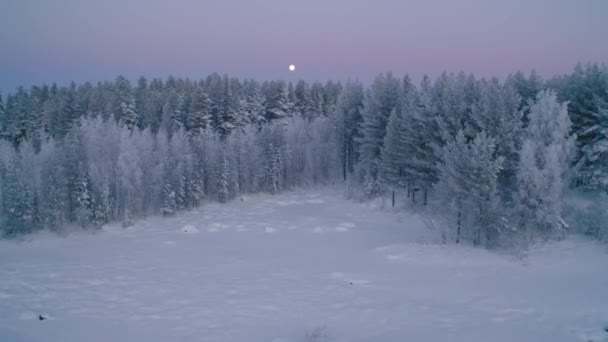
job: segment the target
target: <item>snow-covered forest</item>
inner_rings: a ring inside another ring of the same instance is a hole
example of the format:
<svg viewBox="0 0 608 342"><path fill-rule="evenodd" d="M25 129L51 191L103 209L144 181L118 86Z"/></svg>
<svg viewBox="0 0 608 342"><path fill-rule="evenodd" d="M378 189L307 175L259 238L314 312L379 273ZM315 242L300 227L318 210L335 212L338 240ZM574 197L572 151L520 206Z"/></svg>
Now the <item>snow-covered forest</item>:
<svg viewBox="0 0 608 342"><path fill-rule="evenodd" d="M445 73L436 78L425 77L419 82L389 73L379 74L368 86L356 81L318 83L244 80L213 74L198 81L170 77L166 80L141 78L134 84L121 75L112 82L63 86L45 85L22 88L0 99L0 219L3 236L12 237L40 230L62 231L68 227L94 230L109 222L120 222L126 227L149 215L172 216L212 201L226 202L248 193L267 192L273 193L300 187L345 182L347 197L363 201L383 196L398 207L406 206L425 213L442 231L445 242L465 242L488 247L525 245L535 240L559 237L569 232L582 233L599 240L608 240L608 207L604 197L608 189L608 66L592 64L577 66L571 74L544 80L535 74L516 73L504 79L486 79L463 73ZM591 205L576 205L575 197L591 197Z"/></svg>

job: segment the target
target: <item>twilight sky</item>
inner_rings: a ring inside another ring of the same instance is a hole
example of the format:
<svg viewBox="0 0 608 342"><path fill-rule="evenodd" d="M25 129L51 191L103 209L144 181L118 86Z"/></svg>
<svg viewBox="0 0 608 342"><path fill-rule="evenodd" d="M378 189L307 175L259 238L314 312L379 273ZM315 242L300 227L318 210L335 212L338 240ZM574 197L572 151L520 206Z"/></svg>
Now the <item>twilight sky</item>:
<svg viewBox="0 0 608 342"><path fill-rule="evenodd" d="M367 81L379 72L391 70L399 74L408 72L417 79L423 74L436 75L443 71L466 71L485 76L502 76L517 70L528 71L534 68L543 76L567 72L579 61L608 62L608 0L460 0L456 1L408 0L54 0L0 0L0 93L12 92L16 86L55 82L110 80L120 73L132 78L141 75L149 77L173 75L197 78L215 71L236 76L264 79L315 80L357 78ZM297 66L296 72L290 74L287 67L291 62Z"/></svg>

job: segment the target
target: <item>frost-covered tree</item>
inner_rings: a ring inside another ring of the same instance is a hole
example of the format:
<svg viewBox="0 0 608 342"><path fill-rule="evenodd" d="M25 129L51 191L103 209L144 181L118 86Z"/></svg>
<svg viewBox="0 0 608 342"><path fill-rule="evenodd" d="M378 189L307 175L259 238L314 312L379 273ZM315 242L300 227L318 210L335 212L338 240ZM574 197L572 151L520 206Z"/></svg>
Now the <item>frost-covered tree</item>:
<svg viewBox="0 0 608 342"><path fill-rule="evenodd" d="M336 107L337 100L342 88L342 84L339 82L334 82L330 80L324 85L324 96L323 109L324 115L329 116L335 111Z"/></svg>
<svg viewBox="0 0 608 342"><path fill-rule="evenodd" d="M34 206L32 190L25 179L19 178L23 171L22 159L20 155L15 154L8 162L3 162L0 166L0 170L2 178L3 212L3 234L10 237L25 233L29 233L33 231Z"/></svg>
<svg viewBox="0 0 608 342"><path fill-rule="evenodd" d="M249 80L243 83L241 102L239 106L241 110L241 116L245 123L260 125L265 121L264 112L265 114L264 99L259 84L253 80Z"/></svg>
<svg viewBox="0 0 608 342"><path fill-rule="evenodd" d="M63 153L62 158L64 169L68 194L67 198L68 200L69 220L78 224L84 228L89 224L91 217L91 201L89 180L88 173L87 157L81 130L77 128L73 128L68 134L60 146Z"/></svg>
<svg viewBox="0 0 608 342"><path fill-rule="evenodd" d="M385 74L380 74L374 81L365 94L362 115L363 119L361 127L361 136L358 140L360 144L360 175L364 182L367 197L372 197L377 195L380 191L380 185L378 171L379 163L381 155L381 150L386 132L386 128L390 115L393 110L397 112L401 111L401 82L390 73Z"/></svg>
<svg viewBox="0 0 608 342"><path fill-rule="evenodd" d="M316 82L311 85L310 104L310 112L308 116L310 118L315 118L324 115L325 106L324 91L323 86L320 82Z"/></svg>
<svg viewBox="0 0 608 342"><path fill-rule="evenodd" d="M121 118L120 122L127 128L132 131L136 127L138 119L137 114L135 110L135 98L132 96L128 96L123 103L121 101Z"/></svg>
<svg viewBox="0 0 608 342"><path fill-rule="evenodd" d="M268 93L266 97L265 110L266 108L265 119L268 122L276 120L284 119L291 115L292 109L292 105L289 99L288 87L284 81L279 81L277 82L271 82L269 86Z"/></svg>
<svg viewBox="0 0 608 342"><path fill-rule="evenodd" d="M295 99L294 104L294 110L303 117L307 118L312 119L312 101L310 89L308 85L305 81L301 80L297 82L294 91L294 95Z"/></svg>
<svg viewBox="0 0 608 342"><path fill-rule="evenodd" d="M222 151L219 156L219 160L216 179L217 181L217 189L218 199L220 203L224 203L229 200L230 196L229 186L230 187L229 181L230 175L230 164L225 152Z"/></svg>
<svg viewBox="0 0 608 342"><path fill-rule="evenodd" d="M580 145L578 161L576 167L579 172L578 178L587 188L608 191L608 102L596 97L597 109L590 116L595 123L580 133L588 140L585 144Z"/></svg>
<svg viewBox="0 0 608 342"><path fill-rule="evenodd" d="M418 108L418 94L416 88L407 74L403 79L402 88L402 97L401 112L393 110L387 126L387 131L381 153L380 176L386 187L392 190L394 207L395 189L404 188L408 188L408 197L415 178L412 169L412 157L417 146L422 142L416 140L415 135L422 132L414 132L414 127L409 126L416 124L413 120Z"/></svg>
<svg viewBox="0 0 608 342"><path fill-rule="evenodd" d="M436 115L433 106L432 85L429 77L423 78L419 92L411 91L403 102L403 111L402 128L404 143L406 147L408 158L403 161L405 176L409 182L408 187L411 190L414 203L416 202L416 191L422 188L424 195L424 204L426 204L428 191L437 180L437 164L439 160L438 152L442 147L442 143L437 124Z"/></svg>
<svg viewBox="0 0 608 342"><path fill-rule="evenodd" d="M438 214L451 216L451 226L455 228L455 237L457 244L463 236L471 239L475 245L482 244L482 238L486 245L491 245L497 242L497 238L503 224L502 217L499 210L499 200L497 192L497 178L502 166L503 158L494 156L495 146L495 141L483 132L477 135L473 141L467 142L463 131L460 131L454 139L446 143L441 152L441 162L438 166L439 170L439 181L436 186L437 192L441 196L439 202L441 206Z"/></svg>
<svg viewBox="0 0 608 342"><path fill-rule="evenodd" d="M172 131L177 131L182 129L186 129L187 125L187 119L190 114L188 108L189 104L186 95L180 94L177 98L177 103L173 111L171 118L171 125Z"/></svg>
<svg viewBox="0 0 608 342"><path fill-rule="evenodd" d="M562 218L562 196L567 180L570 162L574 147L574 137L570 136L571 123L569 117L566 103L559 103L555 93L551 91L541 91L530 109L529 122L520 155L519 169L517 175L517 184L518 192L516 201L520 219L519 226L528 239L532 236L538 234L545 237L555 233L562 233L567 227Z"/></svg>
<svg viewBox="0 0 608 342"><path fill-rule="evenodd" d="M359 135L362 118L361 112L363 108L363 87L361 83L356 81L349 81L344 86L339 94L332 118L336 128L336 138L338 142L340 156L342 164L342 174L343 180L347 180L347 174L353 174L354 167L358 160L358 147L356 139Z"/></svg>
<svg viewBox="0 0 608 342"><path fill-rule="evenodd" d="M481 132L485 132L496 140L496 154L504 158L505 162L500 176L503 192L511 191L517 167L518 152L521 145L523 130L523 112L519 109L520 97L514 87L510 85L501 85L497 79L486 80L484 79L479 82L477 95L473 103L470 118L466 124L468 135L473 136Z"/></svg>
<svg viewBox="0 0 608 342"><path fill-rule="evenodd" d="M0 121L3 117L4 119L5 112L4 107L4 103L2 98L2 94L0 92Z"/></svg>
<svg viewBox="0 0 608 342"><path fill-rule="evenodd" d="M52 155L46 162L43 167L41 177L41 191L40 212L42 219L42 224L47 228L54 231L61 229L67 220L66 215L68 211L67 185L64 175L65 171L63 166L56 154L52 152ZM55 147L48 147L54 151Z"/></svg>
<svg viewBox="0 0 608 342"><path fill-rule="evenodd" d="M267 126L260 132L259 139L260 149L261 153L260 158L263 162L261 173L262 188L271 193L275 193L284 189L285 181L285 163L287 155L287 147L285 141L285 133L283 124L279 122L273 125Z"/></svg>
<svg viewBox="0 0 608 342"><path fill-rule="evenodd" d="M563 101L568 101L568 107L573 131L577 136L576 141L577 149L573 162L576 166L578 174L576 178L576 185L591 190L605 189L605 173L601 171L605 168L605 158L602 151L606 135L602 133L605 126L605 113L608 100L608 66L593 64L584 65L578 64L572 74L553 81L552 86L558 89L558 100Z"/></svg>
<svg viewBox="0 0 608 342"><path fill-rule="evenodd" d="M394 207L395 197L395 189L405 187L406 183L403 163L408 157L406 146L403 142L402 129L402 119L400 113L393 109L389 118L387 128L387 132L384 139L384 143L381 149L381 160L379 170L381 181L385 184L383 186L392 190L392 202Z"/></svg>
<svg viewBox="0 0 608 342"><path fill-rule="evenodd" d="M211 117L211 101L206 93L202 89L198 88L194 92L188 113L186 124L187 129L191 135L197 135L202 133L202 131L208 127Z"/></svg>
<svg viewBox="0 0 608 342"><path fill-rule="evenodd" d="M215 130L217 131L221 139L225 139L236 127L238 119L237 100L233 93L232 87L226 76L223 82L224 88L223 93L214 125Z"/></svg>

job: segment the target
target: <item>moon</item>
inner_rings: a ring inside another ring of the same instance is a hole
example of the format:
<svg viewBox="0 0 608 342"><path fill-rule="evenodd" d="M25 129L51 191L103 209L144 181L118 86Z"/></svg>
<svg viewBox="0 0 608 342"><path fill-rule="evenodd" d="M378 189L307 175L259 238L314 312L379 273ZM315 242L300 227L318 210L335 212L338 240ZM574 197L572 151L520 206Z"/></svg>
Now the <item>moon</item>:
<svg viewBox="0 0 608 342"><path fill-rule="evenodd" d="M296 68L294 64L290 64L289 66L289 70L293 72L293 70L294 72Z"/></svg>

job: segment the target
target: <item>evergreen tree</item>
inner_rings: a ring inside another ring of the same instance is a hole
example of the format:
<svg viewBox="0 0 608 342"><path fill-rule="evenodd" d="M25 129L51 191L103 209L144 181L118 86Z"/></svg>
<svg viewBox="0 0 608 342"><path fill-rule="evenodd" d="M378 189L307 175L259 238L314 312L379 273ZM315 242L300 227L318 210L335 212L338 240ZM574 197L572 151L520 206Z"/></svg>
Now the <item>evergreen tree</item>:
<svg viewBox="0 0 608 342"><path fill-rule="evenodd" d="M190 110L188 112L188 116L186 121L186 125L187 129L191 135L196 135L200 134L208 127L211 116L210 114L211 106L211 102L208 96L202 89L199 88L195 90L190 106Z"/></svg>
<svg viewBox="0 0 608 342"><path fill-rule="evenodd" d="M494 139L490 138L482 131L473 141L467 143L464 132L460 130L455 139L448 141L441 151L439 169L440 179L436 186L437 192L441 194L440 203L440 215L450 215L455 222L455 236L457 244L461 239L463 235L470 237L475 245L481 244L483 237L487 245L495 244L503 222L502 218L498 209L499 199L497 193L497 179L504 158L494 156L495 144Z"/></svg>
<svg viewBox="0 0 608 342"><path fill-rule="evenodd" d="M409 92L403 103L403 136L406 147L408 158L403 161L405 176L409 179L412 192L412 200L416 203L416 193L418 189L422 189L424 193L424 203L426 206L428 190L438 181L438 175L437 165L441 148L443 147L433 103L432 85L429 78L425 77L422 81L419 93L413 91Z"/></svg>
<svg viewBox="0 0 608 342"><path fill-rule="evenodd" d="M163 202L160 210L163 216L172 216L177 212L176 196L175 192L174 192L170 183L166 183L163 189L163 197L162 195Z"/></svg>
<svg viewBox="0 0 608 342"><path fill-rule="evenodd" d="M579 64L571 75L564 78L563 83L559 89L559 100L568 102L568 109L572 124L572 129L576 136L577 151L572 162L577 166L578 175L576 185L591 189L601 189L603 185L605 162L603 156L602 147L605 135L602 130L605 125L605 112L608 101L608 66L601 66L594 64L583 65Z"/></svg>
<svg viewBox="0 0 608 342"><path fill-rule="evenodd" d="M506 159L500 176L503 192L509 191L512 187L517 167L517 159L523 132L523 114L519 109L520 98L514 87L508 85L502 86L496 78L489 81L482 80L479 85L479 93L473 104L470 118L466 125L468 129L468 135L481 132L485 132L496 140L496 154Z"/></svg>
<svg viewBox="0 0 608 342"><path fill-rule="evenodd" d="M387 128L387 132L385 136L383 145L381 149L380 178L385 188L393 190L393 206L394 204L394 193L395 189L401 188L406 186L406 181L404 175L404 167L403 163L407 158L407 152L403 143L401 126L402 122L401 116L394 108L389 118Z"/></svg>
<svg viewBox="0 0 608 342"><path fill-rule="evenodd" d="M398 79L394 77L391 73L379 75L365 94L364 103L364 107L362 112L363 120L361 130L362 135L359 140L361 157L360 166L362 178L365 179L366 196L371 197L375 196L380 192L378 177L378 165L381 155L381 150L386 132L386 128L390 114L394 110L398 113L401 109L401 85Z"/></svg>
<svg viewBox="0 0 608 342"><path fill-rule="evenodd" d="M121 114L120 115L120 123L132 132L135 129L138 121L138 116L136 112L135 105L135 99L133 95L130 94L126 96L123 102L121 102L120 107Z"/></svg>
<svg viewBox="0 0 608 342"><path fill-rule="evenodd" d="M218 199L220 203L224 203L228 200L230 196L229 185L229 180L230 166L228 158L226 156L225 152L221 152L219 158L219 162L217 172L217 185Z"/></svg>
<svg viewBox="0 0 608 342"><path fill-rule="evenodd" d="M269 91L266 101L265 107L266 109L265 120L269 122L286 118L291 115L292 105L289 100L288 88L284 81L280 81L276 82L272 82Z"/></svg>
<svg viewBox="0 0 608 342"><path fill-rule="evenodd" d="M343 85L339 82L334 82L330 80L325 84L324 89L324 110L325 116L329 116L333 114L335 110L338 97L340 93Z"/></svg>
<svg viewBox="0 0 608 342"><path fill-rule="evenodd" d="M363 97L363 86L358 82L347 82L341 91L338 97L335 110L333 116L333 121L336 126L336 137L338 141L339 153L342 163L342 172L343 180L346 180L348 173L353 173L355 164L358 162L358 149L357 139L360 135L360 127L362 119Z"/></svg>
<svg viewBox="0 0 608 342"><path fill-rule="evenodd" d="M322 84L318 82L314 82L311 88L311 105L310 112L311 110L310 119L325 115L324 89Z"/></svg>
<svg viewBox="0 0 608 342"><path fill-rule="evenodd" d="M70 221L78 223L84 228L88 225L91 219L91 201L86 152L84 148L84 141L80 131L76 129L71 130L61 146L64 154L63 159L67 190L68 192L68 212Z"/></svg>
<svg viewBox="0 0 608 342"><path fill-rule="evenodd" d="M305 81L301 80L296 84L294 91L294 98L295 96L294 105L294 110L302 116L309 119L312 119L311 112L312 114L312 102L310 90L308 85Z"/></svg>
<svg viewBox="0 0 608 342"><path fill-rule="evenodd" d="M219 111L217 116L217 120L215 123L215 129L218 133L221 139L225 139L236 127L237 119L237 101L235 97L230 83L225 75L223 95L221 99Z"/></svg>
<svg viewBox="0 0 608 342"><path fill-rule="evenodd" d="M28 133L27 128L31 127L29 113L29 97L26 91L21 87L19 87L16 94L7 98L6 106L4 114L2 118L1 127L2 137L7 140L13 143L14 146L17 147L28 138Z"/></svg>
<svg viewBox="0 0 608 342"><path fill-rule="evenodd" d="M579 173L578 178L587 188L608 191L608 102L597 97L597 109L591 116L595 124L580 133L588 141L583 145L581 145L578 155L579 158L576 167Z"/></svg>
<svg viewBox="0 0 608 342"><path fill-rule="evenodd" d="M240 106L242 113L241 115L244 116L244 121L251 124L257 125L261 125L265 120L264 115L265 111L264 104L264 98L261 93L259 84L255 81L251 80L245 83L243 88L244 95L241 100L242 102Z"/></svg>
<svg viewBox="0 0 608 342"><path fill-rule="evenodd" d="M22 171L21 159L19 155L15 155L7 164L1 165L2 177L2 190L4 209L3 215L5 219L3 225L4 235L11 237L21 234L31 233L33 229L34 207L32 189L24 182L19 178Z"/></svg>

